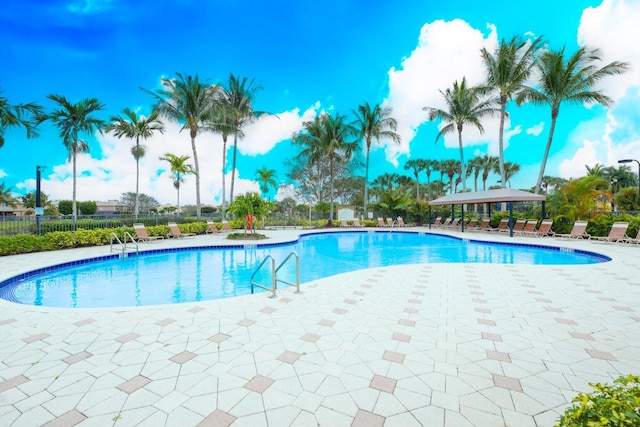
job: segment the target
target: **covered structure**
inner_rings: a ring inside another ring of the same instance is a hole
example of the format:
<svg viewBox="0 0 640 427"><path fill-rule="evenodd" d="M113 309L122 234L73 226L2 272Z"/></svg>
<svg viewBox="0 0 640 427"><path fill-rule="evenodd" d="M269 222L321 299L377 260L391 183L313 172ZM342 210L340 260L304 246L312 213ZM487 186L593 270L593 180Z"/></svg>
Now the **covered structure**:
<svg viewBox="0 0 640 427"><path fill-rule="evenodd" d="M529 202L538 201L542 202L542 216L545 217L545 206L546 196L536 194L520 190L507 188L474 192L468 192L452 194L439 198L429 202L429 206L444 205L462 205L462 215L464 218L464 204L504 203L508 203L510 222L510 236L513 236L513 202ZM462 221L462 230L464 233L464 221Z"/></svg>

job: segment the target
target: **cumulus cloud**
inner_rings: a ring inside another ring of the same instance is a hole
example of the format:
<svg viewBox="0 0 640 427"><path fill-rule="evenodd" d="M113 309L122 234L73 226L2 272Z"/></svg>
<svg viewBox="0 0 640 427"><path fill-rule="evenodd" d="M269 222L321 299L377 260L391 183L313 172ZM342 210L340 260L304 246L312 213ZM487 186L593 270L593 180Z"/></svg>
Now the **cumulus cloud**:
<svg viewBox="0 0 640 427"><path fill-rule="evenodd" d="M539 136L542 132L544 129L544 122L542 121L537 124L525 130L527 135Z"/></svg>
<svg viewBox="0 0 640 427"><path fill-rule="evenodd" d="M275 147L276 144L282 141L287 140L302 127L302 123L313 119L318 113L320 106L319 102L316 103L301 114L298 108L285 112L279 114L263 116L245 129L243 138L238 144L238 148L239 152L246 155L253 156L265 154Z"/></svg>
<svg viewBox="0 0 640 427"><path fill-rule="evenodd" d="M0 169L0 179L6 177L7 175L7 174L4 170Z"/></svg>
<svg viewBox="0 0 640 427"><path fill-rule="evenodd" d="M483 47L492 52L498 45L498 37L496 29L492 24L488 26L489 34L485 35L462 20L457 19L452 21L437 21L424 25L421 30L417 46L409 56L404 58L399 68L392 67L389 71L389 94L382 104L392 107L398 122L398 132L402 138L402 144L387 144L385 148L387 160L397 166L399 156L409 153L409 144L416 134L418 127L427 121L427 114L422 107L446 108L440 92L452 86L455 80L461 81L464 76L470 85L480 84L485 77L480 51ZM470 126L463 130L463 143L467 146L482 144L489 144L489 152L497 152L497 138L499 127L499 117L482 121L486 132L482 135L474 128ZM458 147L457 135L451 134L444 138L445 147ZM508 130L510 125L507 119L505 126L505 148L508 144L509 136L520 133L519 129Z"/></svg>
<svg viewBox="0 0 640 427"><path fill-rule="evenodd" d="M119 199L122 193L135 191L136 173L135 161L130 152L132 141L125 138L119 139L110 134L96 136L101 154L99 159L91 153L78 154L77 159L77 200L108 200ZM144 142L147 148L146 154L140 161L140 192L154 197L162 204L168 203L176 204L177 195L168 163L158 159L168 153L191 156L189 163L194 164L189 135L186 131L180 132L179 124L168 122L164 134L156 134ZM247 137L239 143L238 151L251 155L267 152L279 142L290 138L292 134L299 130L303 121L311 119L320 105L316 104L300 114L298 109L282 113L263 122L259 121L246 128ZM200 173L201 204L220 204L222 200L222 172L223 144L220 136L208 133L199 133L196 142ZM53 200L72 199L72 163L64 163L45 169L42 176L42 190ZM195 177L190 174L180 188L180 205L195 204ZM259 184L254 180L238 178L237 173L234 188L235 195L251 191L259 192ZM35 181L29 178L15 186L27 192L35 190ZM231 177L230 165L227 164L225 176L226 200L229 200ZM231 149L231 142L227 141L227 149Z"/></svg>
<svg viewBox="0 0 640 427"><path fill-rule="evenodd" d="M558 169L559 173L562 178L575 178L583 176L586 174L586 170L585 165L593 166L597 163L599 163L597 153L597 149L599 145L599 141L593 141L585 140L582 146L576 150L574 156L561 162Z"/></svg>

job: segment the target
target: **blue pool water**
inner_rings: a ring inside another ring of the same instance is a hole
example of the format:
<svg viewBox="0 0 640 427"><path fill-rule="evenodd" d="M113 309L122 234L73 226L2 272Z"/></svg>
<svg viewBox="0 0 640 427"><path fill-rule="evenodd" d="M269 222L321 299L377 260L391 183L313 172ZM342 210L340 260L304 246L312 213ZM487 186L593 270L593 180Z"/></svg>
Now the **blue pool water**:
<svg viewBox="0 0 640 427"><path fill-rule="evenodd" d="M0 284L0 297L16 302L40 306L72 307L76 308L137 306L201 301L250 294L250 276L266 256L271 255L279 264L293 251L299 255L301 283L337 274L365 268L404 264L437 263L568 264L589 264L610 260L594 253L544 248L540 246L488 243L462 240L446 236L401 232L363 232L309 234L301 237L296 243L290 244L232 248L201 248L194 250L153 251L123 258L114 258L27 274L20 278ZM295 263L287 262L277 276L292 283L295 277ZM255 279L260 283L269 284L268 269L261 269Z"/></svg>

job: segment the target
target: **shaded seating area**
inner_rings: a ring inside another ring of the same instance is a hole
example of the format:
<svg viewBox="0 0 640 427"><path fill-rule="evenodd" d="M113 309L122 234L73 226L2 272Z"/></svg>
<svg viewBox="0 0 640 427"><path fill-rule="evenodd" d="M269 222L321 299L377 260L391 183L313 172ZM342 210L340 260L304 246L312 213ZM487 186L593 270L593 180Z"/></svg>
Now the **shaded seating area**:
<svg viewBox="0 0 640 427"><path fill-rule="evenodd" d="M136 236L137 242L146 242L155 241L159 240L164 239L164 236L153 236L149 235L144 224L140 223L134 223L133 225Z"/></svg>
<svg viewBox="0 0 640 427"><path fill-rule="evenodd" d="M501 189L492 190L458 193L452 194L433 200L429 202L429 211L434 206L451 205L453 210L453 206L457 205L461 206L462 215L464 218L464 210L466 204L506 203L509 211L508 226L507 230L512 237L514 232L513 227L514 223L513 218L513 202L542 202L542 216L545 217L545 205L546 197L542 195L520 190L508 188ZM466 230L464 222L461 228L462 233Z"/></svg>
<svg viewBox="0 0 640 427"><path fill-rule="evenodd" d="M629 240L629 238L626 234L629 224L628 222L614 222L608 235L609 236L593 237L590 240L593 242L602 242L611 243L620 242L624 242Z"/></svg>
<svg viewBox="0 0 640 427"><path fill-rule="evenodd" d="M179 238L192 237L196 235L193 233L182 233L179 228L177 224L174 222L170 222L168 223L169 229L169 237L174 238Z"/></svg>

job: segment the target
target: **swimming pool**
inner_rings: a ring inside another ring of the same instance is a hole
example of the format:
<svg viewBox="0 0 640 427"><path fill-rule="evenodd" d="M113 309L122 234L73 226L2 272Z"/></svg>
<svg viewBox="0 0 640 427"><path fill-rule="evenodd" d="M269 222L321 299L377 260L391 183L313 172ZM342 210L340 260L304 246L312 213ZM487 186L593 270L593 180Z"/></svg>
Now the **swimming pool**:
<svg viewBox="0 0 640 427"><path fill-rule="evenodd" d="M318 233L303 235L295 243L271 245L249 245L237 247L159 250L144 252L124 258L113 256L81 262L71 266L59 266L27 273L13 279L0 283L0 297L15 302L39 306L71 307L76 308L137 306L203 301L250 294L250 276L266 256L271 255L279 264L294 250L300 257L300 278L302 283L333 275L360 269L402 264L471 262L476 263L539 264L588 264L606 261L611 259L594 253L569 249L507 243L489 243L433 234L411 232L352 231L335 233ZM292 282L295 272L294 263L287 263L278 276ZM259 283L270 283L265 268L256 276Z"/></svg>

